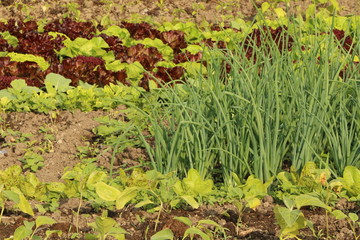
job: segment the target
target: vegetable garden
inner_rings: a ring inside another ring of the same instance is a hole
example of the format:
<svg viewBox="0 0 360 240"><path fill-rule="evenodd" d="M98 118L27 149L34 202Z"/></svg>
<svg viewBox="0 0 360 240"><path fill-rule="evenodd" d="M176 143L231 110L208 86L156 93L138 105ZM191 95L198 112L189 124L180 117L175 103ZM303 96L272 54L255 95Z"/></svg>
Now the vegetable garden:
<svg viewBox="0 0 360 240"><path fill-rule="evenodd" d="M108 14L97 21L84 20L76 3L66 3L67 11L58 19L11 18L0 21L0 106L1 110L0 157L0 239L7 239L298 239L360 239L359 203L360 197L360 59L360 17L356 15L339 16L340 4L336 1L318 1L307 5L304 12L293 12L292 1L272 1L252 4L259 7L249 21L233 15L218 22L173 20L160 22L137 17L115 22ZM193 5L192 15L197 16L206 4ZM25 11L28 5L22 2L13 4ZM101 1L110 11L114 3ZM229 3L216 9L223 10L233 6ZM163 1L158 1L155 6L166 8Z"/></svg>

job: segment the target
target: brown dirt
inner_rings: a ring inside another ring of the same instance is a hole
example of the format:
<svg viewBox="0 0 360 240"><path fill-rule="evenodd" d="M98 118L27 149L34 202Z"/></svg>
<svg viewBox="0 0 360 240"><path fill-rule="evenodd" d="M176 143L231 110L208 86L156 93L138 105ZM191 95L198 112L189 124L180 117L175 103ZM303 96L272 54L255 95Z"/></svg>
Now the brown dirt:
<svg viewBox="0 0 360 240"><path fill-rule="evenodd" d="M110 18L115 22L126 20L136 15L142 18L149 16L155 21L168 21L177 18L200 23L204 20L215 22L232 18L236 16L251 19L255 14L255 9L250 1L230 0L219 1L215 0L162 0L136 1L116 0L111 1L105 0L96 1L92 0L78 1L63 0L59 1L27 0L0 0L0 18L5 19L13 18L24 19L43 19L52 20L66 15L76 17L76 11L68 11L73 3L77 3L81 14L79 19L100 21L102 16L109 14ZM5 150L6 154L0 155L0 170L4 169L15 164L21 165L20 159L24 156L27 149L31 148L44 157L46 165L35 173L44 182L59 181L65 167L72 167L81 160L78 154L78 147L91 145L95 136L91 130L99 124L93 118L106 115L114 116L114 112L95 111L87 113L78 111L70 112L57 112L56 117L50 117L50 115L30 113L9 113L1 115L3 130L10 129L17 131L23 134L29 133L33 134L28 139L20 141L21 136L3 136L0 140L0 150ZM173 219L174 216L187 216L195 222L202 219L211 219L227 229L226 233L229 239L277 239L279 228L275 223L273 212L274 203L267 198L260 207L255 210L247 210L239 215L233 205L208 205L196 210L186 209L169 210L162 212L156 231L167 228L172 229L177 239L181 239L186 229L185 225ZM109 216L115 219L128 232L127 239L142 240L147 233L147 240L155 231L155 224L157 213L153 214L130 206L120 211L109 212ZM72 235L76 233L75 220L77 207L80 201L76 199L70 199L60 204L59 210L48 214L59 223L40 231L39 235L44 234L45 230L62 230L64 234L60 238L54 235L49 239L70 239ZM17 227L23 224L24 220L29 221L34 220L27 216L13 211L5 211L0 227L0 240L11 236ZM304 209L307 218L313 221L317 233L322 229L324 236L316 238L309 229L301 232L302 239L324 239L326 226L324 211ZM333 239L344 240L350 240L354 238L347 221L339 221L329 218L328 233ZM86 224L94 221L95 216L100 215L89 206L82 207L79 223L80 234L77 239L83 239L83 234L92 231ZM127 149L123 155L116 156L118 165L122 164L133 165L138 157L145 157L142 149ZM342 15L360 13L360 0L339 0ZM98 164L108 168L110 156L105 150L92 155L98 159ZM296 2L296 6L300 6L300 12L309 4L310 0ZM50 140L46 139L46 134L51 134L54 138ZM257 1L257 7L263 1Z"/></svg>

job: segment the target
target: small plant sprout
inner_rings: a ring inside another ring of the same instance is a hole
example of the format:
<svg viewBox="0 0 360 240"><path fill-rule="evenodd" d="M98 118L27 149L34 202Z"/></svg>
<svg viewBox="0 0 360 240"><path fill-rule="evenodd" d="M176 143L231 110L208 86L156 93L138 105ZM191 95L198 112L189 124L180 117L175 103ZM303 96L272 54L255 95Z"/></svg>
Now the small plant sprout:
<svg viewBox="0 0 360 240"><path fill-rule="evenodd" d="M38 231L41 226L47 225L51 225L55 223L56 223L56 221L49 217L44 216L40 216L36 218L35 222L32 222L24 221L24 225L23 225L19 227L15 230L13 238L14 240L33 239L41 239L41 237L36 235L35 235ZM47 235L54 233L53 230L52 232L48 232Z"/></svg>
<svg viewBox="0 0 360 240"><path fill-rule="evenodd" d="M85 239L89 239L90 240L95 239L102 240L106 240L108 236L111 236L118 240L125 240L125 235L127 232L122 228L121 228L115 220L111 218L107 217L107 211L103 212L102 216L96 217L95 222L87 224L94 229L97 233L98 234L86 234Z"/></svg>

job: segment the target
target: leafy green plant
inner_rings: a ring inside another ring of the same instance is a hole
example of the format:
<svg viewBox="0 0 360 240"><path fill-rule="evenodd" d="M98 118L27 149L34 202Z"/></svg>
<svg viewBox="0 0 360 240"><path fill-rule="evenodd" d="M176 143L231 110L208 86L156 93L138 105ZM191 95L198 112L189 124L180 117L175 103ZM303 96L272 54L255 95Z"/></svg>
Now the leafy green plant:
<svg viewBox="0 0 360 240"><path fill-rule="evenodd" d="M213 188L214 184L211 179L203 180L198 171L194 169L190 169L188 172L187 177L182 180L179 180L174 184L173 188L176 194L193 208L198 208L200 203L194 198L198 198L201 202L203 198L213 193ZM177 202L177 200L172 200L173 204Z"/></svg>
<svg viewBox="0 0 360 240"><path fill-rule="evenodd" d="M326 185L327 181L331 176L330 170L327 168L322 169L318 168L314 162L308 161L304 166L299 174L295 171L294 167L290 167L290 172L281 172L277 175L277 179L280 183L279 188L282 190L277 192L278 197L282 198L281 196L288 194L294 195L303 193L316 192L323 195L328 193L328 189L326 189ZM331 193L331 200L337 199L336 195L333 193Z"/></svg>
<svg viewBox="0 0 360 240"><path fill-rule="evenodd" d="M108 236L111 236L119 240L125 240L125 234L127 233L124 229L119 226L118 225L118 224L114 219L107 217L103 213L103 216L96 217L95 222L89 223L87 224L91 227L98 233L96 234L87 234L85 235L85 239L89 239L91 240L96 239L103 240L107 239Z"/></svg>
<svg viewBox="0 0 360 240"><path fill-rule="evenodd" d="M105 171L99 171L94 163L90 163L88 164L80 164L76 165L73 169L67 171L63 174L62 179L66 182L64 186L60 186L63 188L63 192L69 197L78 197L80 200L77 210L76 214L75 225L77 228L78 233L79 222L78 224L79 219L80 211L84 198L91 199L96 202L102 203L101 199L98 198L95 192L95 187L97 182L105 181L107 177Z"/></svg>
<svg viewBox="0 0 360 240"><path fill-rule="evenodd" d="M44 158L40 155L36 153L31 151L27 151L25 154L20 160L23 164L23 168L25 169L29 169L34 172L35 172L40 169L44 166Z"/></svg>
<svg viewBox="0 0 360 240"><path fill-rule="evenodd" d="M42 239L40 236L35 235L40 227L46 225L51 225L55 223L56 223L56 221L49 217L45 216L38 216L35 221L36 222L32 222L24 221L24 225L18 227L15 231L12 239L16 240L29 239L39 240ZM53 231L47 233L47 235L54 233ZM33 231L33 229L34 225L35 227Z"/></svg>
<svg viewBox="0 0 360 240"><path fill-rule="evenodd" d="M349 199L352 200L356 201L360 199L360 187L358 183L360 182L360 170L357 168L353 166L347 166L344 171L343 176L344 177L340 178L339 179L342 184L342 187L347 191L347 195L351 198Z"/></svg>
<svg viewBox="0 0 360 240"><path fill-rule="evenodd" d="M275 206L274 210L276 221L279 225L281 229L280 232L280 239L284 239L293 238L300 239L296 236L299 234L299 230L308 226L312 229L312 223L306 219L300 209L301 207L305 206L320 207L326 209L328 212L332 209L319 199L308 194L304 194L296 196L288 197L284 197L283 201L286 207L279 206Z"/></svg>
<svg viewBox="0 0 360 240"><path fill-rule="evenodd" d="M179 221L187 225L188 229L186 230L182 239L184 239L188 237L192 240L192 238L193 240L195 235L199 235L202 239L207 240L209 240L214 239L214 235L218 235L219 234L226 240L226 236L225 229L222 227L217 223L211 220L207 219L199 220L196 224L192 222L189 218L185 217L174 217L174 219ZM214 230L211 230L207 227L210 226L214 227Z"/></svg>
<svg viewBox="0 0 360 240"><path fill-rule="evenodd" d="M342 219L346 219L347 220L352 231L354 235L354 239L356 240L360 239L360 234L357 233L360 228L360 223L358 214L354 213L351 212L346 215L345 213L340 210L335 210L331 212L333 216L335 216L338 220Z"/></svg>

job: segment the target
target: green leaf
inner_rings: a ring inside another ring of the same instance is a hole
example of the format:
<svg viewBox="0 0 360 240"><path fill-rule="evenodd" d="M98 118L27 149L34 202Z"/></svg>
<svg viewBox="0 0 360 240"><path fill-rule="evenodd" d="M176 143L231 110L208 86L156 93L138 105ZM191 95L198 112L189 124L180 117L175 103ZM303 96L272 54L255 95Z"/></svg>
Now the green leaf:
<svg viewBox="0 0 360 240"><path fill-rule="evenodd" d="M128 187L117 196L116 203L116 208L120 210L121 209L130 201L136 197L138 192L138 188L136 187Z"/></svg>
<svg viewBox="0 0 360 240"><path fill-rule="evenodd" d="M276 207L274 208L276 219L277 219L280 226L282 227L293 226L299 217L301 213L301 212L299 209L291 210L287 208L283 207ZM275 210L276 208L276 212Z"/></svg>
<svg viewBox="0 0 360 240"><path fill-rule="evenodd" d="M31 206L28 201L23 194L19 194L19 202L16 206L23 212L28 214L32 216L34 216L34 213Z"/></svg>
<svg viewBox="0 0 360 240"><path fill-rule="evenodd" d="M99 182L95 185L96 189L96 192L99 196L102 199L106 201L115 201L121 193L119 190L113 187L108 185L103 182Z"/></svg>
<svg viewBox="0 0 360 240"><path fill-rule="evenodd" d="M35 221L36 225L36 228L38 228L43 225L47 225L45 224L51 225L57 222L53 219L49 217L45 216L38 216Z"/></svg>
<svg viewBox="0 0 360 240"><path fill-rule="evenodd" d="M14 36L13 36L8 32L10 31L6 31L4 32L0 32L0 36L8 42L8 44L12 45L13 47L17 47L18 43L18 39Z"/></svg>
<svg viewBox="0 0 360 240"><path fill-rule="evenodd" d="M200 175L197 170L193 169L190 169L186 178L183 179L183 182L188 189L192 191L197 195L205 196L206 195L211 193L212 191L213 186L213 182L211 179L203 181L201 176Z"/></svg>
<svg viewBox="0 0 360 240"><path fill-rule="evenodd" d="M50 65L43 57L30 54L24 54L12 52L8 53L7 56L11 58L11 61L22 62L27 62L25 61L33 62L37 63L43 72L44 71L48 69Z"/></svg>
<svg viewBox="0 0 360 240"><path fill-rule="evenodd" d="M306 12L306 19L312 19L314 17L316 10L316 5L314 4L310 4L307 9Z"/></svg>
<svg viewBox="0 0 360 240"><path fill-rule="evenodd" d="M20 202L19 194L18 194L15 192L8 190L4 190L3 193L6 198L12 201L17 204Z"/></svg>
<svg viewBox="0 0 360 240"><path fill-rule="evenodd" d="M285 239L290 237L295 238L299 234L299 230L305 227L306 225L306 220L305 218L299 209L293 210L288 209L288 208L276 206L275 208L274 206L275 219L276 217L276 223L279 224L280 228L281 228L280 235L280 239Z"/></svg>
<svg viewBox="0 0 360 240"><path fill-rule="evenodd" d="M286 17L286 12L281 8L275 8L274 11L277 15L279 19L280 18Z"/></svg>
<svg viewBox="0 0 360 240"><path fill-rule="evenodd" d="M140 202L135 205L135 208L140 208L147 205L155 203L149 199L145 199L147 200L144 200Z"/></svg>
<svg viewBox="0 0 360 240"><path fill-rule="evenodd" d="M26 238L30 237L30 236L32 233L32 229L29 229L24 226L21 226L17 228L14 233L13 238L15 240L22 240Z"/></svg>
<svg viewBox="0 0 360 240"><path fill-rule="evenodd" d="M177 220L185 224L190 227L194 224L193 223L188 217L174 217L173 219Z"/></svg>
<svg viewBox="0 0 360 240"><path fill-rule="evenodd" d="M261 9L262 13L264 13L271 7L269 3L268 2L264 2L263 4L262 2Z"/></svg>
<svg viewBox="0 0 360 240"><path fill-rule="evenodd" d="M106 180L107 176L105 172L99 171L93 171L89 176L86 183L86 187L90 190L92 190L96 188L96 184L103 181L104 180Z"/></svg>
<svg viewBox="0 0 360 240"><path fill-rule="evenodd" d="M191 227L187 229L184 234L184 237L188 237L187 236L196 234L200 236L203 240L211 240L210 236L209 236L203 232L199 229L195 227Z"/></svg>
<svg viewBox="0 0 360 240"><path fill-rule="evenodd" d="M259 206L261 205L261 200L258 198L248 198L247 200L246 198L247 204L247 206L252 209L254 209Z"/></svg>
<svg viewBox="0 0 360 240"><path fill-rule="evenodd" d="M186 51L190 52L192 54L196 54L196 53L204 51L204 48L201 46L193 44L190 45L189 44L186 48Z"/></svg>
<svg viewBox="0 0 360 240"><path fill-rule="evenodd" d="M345 189L346 189L350 196L354 196L355 197L360 195L360 183L359 185L360 179L360 170L357 168L353 166L347 166L344 171L343 176L343 177L341 180Z"/></svg>
<svg viewBox="0 0 360 240"><path fill-rule="evenodd" d="M217 227L221 227L219 224L214 221L207 219L203 219L205 220L199 220L197 224L199 225L204 224L211 225Z"/></svg>
<svg viewBox="0 0 360 240"><path fill-rule="evenodd" d="M18 80L13 80L10 84L15 91L20 92L25 92L29 93L40 92L40 90L39 89L35 87L31 87L26 84L25 80L21 79L16 79Z"/></svg>
<svg viewBox="0 0 360 240"><path fill-rule="evenodd" d="M354 213L349 213L349 217L353 222L357 222L359 219L358 215Z"/></svg>
<svg viewBox="0 0 360 240"><path fill-rule="evenodd" d="M306 194L301 194L303 195L299 195L294 198L295 206L299 209L304 206L312 206L324 208L330 211L332 209L322 201L319 199L310 195Z"/></svg>
<svg viewBox="0 0 360 240"><path fill-rule="evenodd" d="M74 87L70 86L71 80L64 77L58 74L54 73L49 73L46 77L44 82L47 92L51 94L61 93L65 92L70 89Z"/></svg>
<svg viewBox="0 0 360 240"><path fill-rule="evenodd" d="M52 183L48 183L46 186L49 191L61 193L65 190L66 187L64 183L58 182L50 182Z"/></svg>
<svg viewBox="0 0 360 240"><path fill-rule="evenodd" d="M335 210L331 212L335 217L338 221L339 220L347 218L348 216L340 210Z"/></svg>
<svg viewBox="0 0 360 240"><path fill-rule="evenodd" d="M194 198L194 197L187 195L182 195L181 198L185 200L191 207L195 209L199 208L199 204Z"/></svg>
<svg viewBox="0 0 360 240"><path fill-rule="evenodd" d="M105 236L112 228L112 227L116 225L117 223L114 219L107 217L97 217L95 221L96 229L99 232L101 236Z"/></svg>
<svg viewBox="0 0 360 240"><path fill-rule="evenodd" d="M174 237L174 235L171 229L164 229L156 233L152 236L151 236L150 240L172 240Z"/></svg>
<svg viewBox="0 0 360 240"><path fill-rule="evenodd" d="M111 26L101 32L109 36L116 36L123 40L130 38L130 34L128 30L124 28L120 28L119 26L113 25Z"/></svg>

